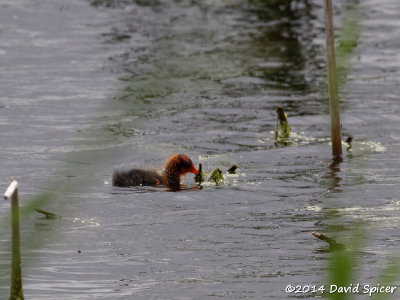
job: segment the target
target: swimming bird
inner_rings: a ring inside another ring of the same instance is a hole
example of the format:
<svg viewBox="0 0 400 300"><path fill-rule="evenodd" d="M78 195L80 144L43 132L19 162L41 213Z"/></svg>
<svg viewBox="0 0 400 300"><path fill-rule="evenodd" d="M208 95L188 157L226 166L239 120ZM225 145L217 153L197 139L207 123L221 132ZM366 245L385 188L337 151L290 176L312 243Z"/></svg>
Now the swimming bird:
<svg viewBox="0 0 400 300"><path fill-rule="evenodd" d="M148 186L165 185L171 187L177 187L180 185L181 177L188 173L198 174L198 171L189 157L183 154L174 154L166 160L166 163L162 171L158 171L154 169L140 169L136 168L125 170L120 170L114 171L112 178L112 185L122 187L139 186L143 185Z"/></svg>

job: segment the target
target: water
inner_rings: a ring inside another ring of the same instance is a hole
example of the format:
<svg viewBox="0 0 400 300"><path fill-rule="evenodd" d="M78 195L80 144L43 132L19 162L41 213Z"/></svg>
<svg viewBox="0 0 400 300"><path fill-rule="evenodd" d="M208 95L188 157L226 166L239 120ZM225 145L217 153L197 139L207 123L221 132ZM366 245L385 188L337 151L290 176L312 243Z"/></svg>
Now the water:
<svg viewBox="0 0 400 300"><path fill-rule="evenodd" d="M22 223L22 250L25 297L32 299L240 299L292 298L284 290L287 284L324 284L327 271L327 246L310 235L314 231L326 233L345 243L352 240L352 227L361 223L368 228L368 237L359 263L356 283L375 283L386 258L396 253L399 228L397 184L399 134L395 131L400 123L397 93L399 65L397 32L400 26L396 13L400 5L393 0L382 3L371 0L355 5L362 14L360 38L353 57L345 86L341 90L343 135L352 134L355 139L353 152L345 154L342 164L331 165L324 51L323 8L318 1L286 1L279 4L249 1L45 1L2 1L0 12L0 84L2 188L6 187L10 175L20 182L21 203L57 187L63 194L41 204L42 208L63 216L50 221L37 214L27 215ZM226 175L223 185L206 184L202 189L195 188L191 174L184 179L185 189L174 193L162 188L115 188L110 185L112 169L130 166L161 166L167 156L177 152L186 154L209 171L217 167L225 171L233 164L240 166L236 175ZM275 147L272 133L276 124L275 105L286 107L293 133L292 145ZM1 248L1 294L7 296L9 281L9 228L3 228ZM351 1L336 2L336 22L339 28ZM3 220L10 203L0 202L0 215ZM320 295L316 293L304 296L311 299Z"/></svg>

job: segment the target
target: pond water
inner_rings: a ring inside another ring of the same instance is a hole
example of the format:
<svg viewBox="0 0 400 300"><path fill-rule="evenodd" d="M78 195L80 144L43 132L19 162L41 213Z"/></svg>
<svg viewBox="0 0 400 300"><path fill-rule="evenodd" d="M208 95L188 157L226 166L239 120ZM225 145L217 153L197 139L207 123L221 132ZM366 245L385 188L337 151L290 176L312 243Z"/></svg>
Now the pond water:
<svg viewBox="0 0 400 300"><path fill-rule="evenodd" d="M357 282L375 284L389 256L398 257L397 246L400 234L400 202L398 191L400 104L397 91L400 75L398 0L335 1L335 19L338 35L350 12L357 12L360 33L341 92L342 134L354 136L353 151L345 151L343 163L332 164L330 145L325 61L323 8L320 1L226 1L90 0L51 1L3 0L0 4L0 83L1 161L0 186L4 191L11 175L20 182L20 203L29 208L41 207L62 217L49 220L36 213L22 213L21 227L23 280L25 297L31 299L283 299L294 297L285 293L286 285L305 284L320 285L326 283L328 254L327 245L313 237L311 232L323 232L347 244L354 238L353 228L362 224L368 233L357 269ZM135 165L161 167L167 156L182 152L209 171L218 167L225 172L233 164L240 166L236 175L226 175L222 185L206 184L201 188L195 185L192 174L185 177L183 190L174 193L163 188L117 188L110 185L112 170ZM9 203L3 200L0 204L1 239L0 254L0 293L4 299L9 293L10 230L7 217ZM290 146L274 145L273 131L276 125L276 105L285 107L293 133ZM320 293L307 293L304 298L320 297Z"/></svg>

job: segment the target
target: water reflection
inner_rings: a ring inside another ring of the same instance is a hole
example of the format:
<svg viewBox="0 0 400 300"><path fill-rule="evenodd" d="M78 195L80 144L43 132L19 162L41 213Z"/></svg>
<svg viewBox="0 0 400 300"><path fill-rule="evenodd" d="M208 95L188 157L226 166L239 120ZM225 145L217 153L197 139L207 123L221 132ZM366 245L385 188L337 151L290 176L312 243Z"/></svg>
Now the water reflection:
<svg viewBox="0 0 400 300"><path fill-rule="evenodd" d="M107 43L122 43L130 46L123 54L110 58L111 68L121 74L120 78L123 85L115 99L136 106L132 114L157 117L161 115L167 110L173 112L180 108L178 103L185 103L199 107L208 106L221 107L225 104L231 107L243 107L236 99L266 89L272 89L283 96L279 103L299 115L318 113L324 109L319 100L309 96L299 99L299 95L308 95L319 90L322 79L325 75L325 70L320 68L321 61L319 44L315 41L315 36L324 33L315 24L315 5L306 1L244 1L229 3L219 2L210 4L202 2L192 1L190 5L179 1L160 5L158 1L147 3L150 7L157 6L157 11L146 11L147 17L137 15L138 11L134 5L142 5L141 1L92 1L93 6L113 7L118 6L132 6L131 10L121 11L121 18L104 34ZM226 112L218 112L223 116L209 121L231 122L225 119ZM276 99L267 99L266 103L272 107L277 104ZM221 93L228 99L215 103ZM294 100L287 91L299 93ZM159 20L155 24L148 21L155 18ZM215 19L224 24L216 26ZM191 28L184 25L190 20ZM187 107L182 107L180 112L187 111ZM255 116L247 116L251 120Z"/></svg>
<svg viewBox="0 0 400 300"><path fill-rule="evenodd" d="M312 21L316 18L313 13L314 6L307 1L257 1L257 5L255 5L248 11L257 16L258 21L262 22L258 33L252 37L252 42L259 50L269 64L262 64L253 70L255 76L260 76L268 81L276 83L278 88L289 89L295 91L306 92L311 90L315 90L315 78L311 79L311 74L316 75L315 71L322 62L318 59L319 47L314 41L315 35L315 26Z"/></svg>
<svg viewBox="0 0 400 300"><path fill-rule="evenodd" d="M340 164L342 163L342 159L334 159L334 160L329 166L329 171L325 178L328 180L327 184L329 192L339 192L342 190L338 189L341 185L340 184L342 180L342 178L340 174L341 173Z"/></svg>
<svg viewBox="0 0 400 300"><path fill-rule="evenodd" d="M124 6L135 3L135 4L143 6L153 6L160 5L160 1L158 0L91 0L90 4L95 7L100 7L98 6L109 8L114 8Z"/></svg>
<svg viewBox="0 0 400 300"><path fill-rule="evenodd" d="M200 190L204 187L203 186L197 185L196 186L184 184L176 184L178 185L165 186L167 185L149 186L137 186L126 188L127 187L120 188L122 187L113 187L113 191L110 193L115 195L122 194L130 194L135 193L140 194L147 193L164 192L168 192L191 191L195 191Z"/></svg>

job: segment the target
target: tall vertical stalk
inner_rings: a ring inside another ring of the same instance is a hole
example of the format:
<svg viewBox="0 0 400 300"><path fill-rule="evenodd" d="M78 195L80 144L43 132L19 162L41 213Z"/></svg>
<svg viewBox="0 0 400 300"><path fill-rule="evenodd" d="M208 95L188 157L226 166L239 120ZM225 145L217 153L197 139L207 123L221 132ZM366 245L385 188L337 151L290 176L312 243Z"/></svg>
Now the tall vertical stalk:
<svg viewBox="0 0 400 300"><path fill-rule="evenodd" d="M21 264L20 247L20 240L19 217L19 211L18 188L18 182L11 180L10 184L3 197L7 200L7 199L11 198L11 217L12 239L12 255L11 278L11 282L10 295L9 300L23 300L24 298L22 286Z"/></svg>
<svg viewBox="0 0 400 300"><path fill-rule="evenodd" d="M331 125L332 153L335 160L340 160L342 157L341 132L341 128L339 108L338 89L338 82L336 69L335 52L334 31L333 27L333 23L332 0L324 0L325 16L325 24L326 46L327 63L328 73L329 106L330 109Z"/></svg>

